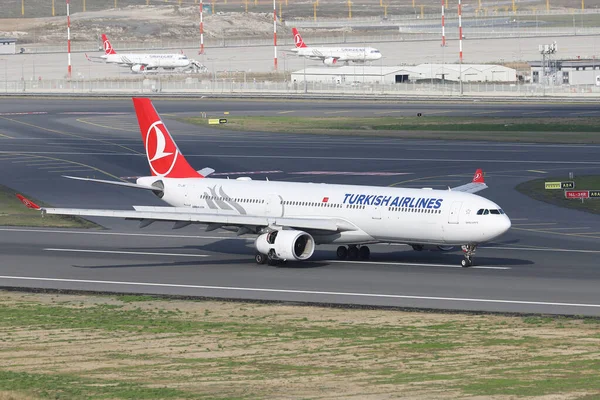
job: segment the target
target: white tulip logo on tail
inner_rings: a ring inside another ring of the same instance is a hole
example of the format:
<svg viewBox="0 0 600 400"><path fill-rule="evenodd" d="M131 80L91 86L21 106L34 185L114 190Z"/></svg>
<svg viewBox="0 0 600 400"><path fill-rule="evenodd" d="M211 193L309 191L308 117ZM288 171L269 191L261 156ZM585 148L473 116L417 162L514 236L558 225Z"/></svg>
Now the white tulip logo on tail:
<svg viewBox="0 0 600 400"><path fill-rule="evenodd" d="M112 47L109 41L107 40L105 40L104 43L104 49L106 54L110 54L112 49Z"/></svg>
<svg viewBox="0 0 600 400"><path fill-rule="evenodd" d="M149 128L146 137L146 154L151 169L156 176L166 176L171 172L176 162L179 152L173 141L171 140L167 130L163 123L160 120L153 123Z"/></svg>

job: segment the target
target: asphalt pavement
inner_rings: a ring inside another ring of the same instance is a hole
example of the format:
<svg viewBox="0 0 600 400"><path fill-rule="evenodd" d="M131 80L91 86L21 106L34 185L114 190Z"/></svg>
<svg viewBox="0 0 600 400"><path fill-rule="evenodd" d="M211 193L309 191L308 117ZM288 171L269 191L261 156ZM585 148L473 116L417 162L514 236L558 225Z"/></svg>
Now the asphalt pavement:
<svg viewBox="0 0 600 400"><path fill-rule="evenodd" d="M0 227L0 285L141 293L157 293L229 298L512 312L600 315L599 264L600 216L541 203L515 192L516 184L530 179L569 174L598 174L600 146L422 140L416 139L230 132L184 124L175 118L206 112L213 116L232 115L395 115L490 115L502 117L557 115L567 117L600 115L598 107L592 104L437 103L433 102L408 103L331 101L246 101L202 99L194 100L156 100L155 105L186 158L197 168L213 167L220 178L250 176L254 179L286 180L366 185L445 188L468 182L476 168L484 168L489 189L479 193L502 206L513 222L512 230L495 242L480 246L475 257L477 268L460 269L461 252L416 252L407 246L374 245L370 262L336 261L333 246L320 246L310 262L290 263L278 268L254 264L252 238L238 237L225 231L205 232L198 225L172 231L170 224L156 223L140 231L136 221L97 219L107 229L98 231ZM0 167L3 171L1 183L58 207L78 207L128 209L133 205L159 205L163 204L150 193L64 179L63 174L111 179L146 175L149 169L130 100L0 99Z"/></svg>

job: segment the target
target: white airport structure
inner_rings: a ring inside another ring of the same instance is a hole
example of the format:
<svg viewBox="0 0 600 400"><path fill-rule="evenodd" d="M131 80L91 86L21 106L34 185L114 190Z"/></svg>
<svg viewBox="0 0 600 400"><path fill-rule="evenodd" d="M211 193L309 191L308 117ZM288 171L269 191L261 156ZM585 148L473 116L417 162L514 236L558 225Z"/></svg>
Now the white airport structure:
<svg viewBox="0 0 600 400"><path fill-rule="evenodd" d="M15 54L16 52L16 39L12 38L0 38L0 54Z"/></svg>
<svg viewBox="0 0 600 400"><path fill-rule="evenodd" d="M552 60L544 66L542 62L530 62L531 69L532 83L542 83L548 85L593 85L600 86L600 59L579 59L575 60Z"/></svg>
<svg viewBox="0 0 600 400"><path fill-rule="evenodd" d="M383 66L365 65L343 66L335 68L327 67L311 67L292 72L291 77L292 82L315 82L335 84L360 84L365 83L374 84L387 84L426 81L451 81L476 82L513 83L517 81L517 73L515 69L498 65L484 64L421 64L414 66Z"/></svg>

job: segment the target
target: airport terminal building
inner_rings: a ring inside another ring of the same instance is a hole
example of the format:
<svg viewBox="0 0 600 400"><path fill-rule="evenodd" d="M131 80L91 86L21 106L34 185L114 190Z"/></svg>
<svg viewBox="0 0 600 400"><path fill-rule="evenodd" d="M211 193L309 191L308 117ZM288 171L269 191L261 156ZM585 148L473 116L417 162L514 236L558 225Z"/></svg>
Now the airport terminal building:
<svg viewBox="0 0 600 400"><path fill-rule="evenodd" d="M414 66L381 66L356 64L340 67L310 67L291 73L292 82L314 82L334 84L360 84L364 83L377 84L385 84L432 81L458 81L462 78L463 82L475 82L514 83L517 79L517 74L515 69L498 65L482 64L422 64Z"/></svg>

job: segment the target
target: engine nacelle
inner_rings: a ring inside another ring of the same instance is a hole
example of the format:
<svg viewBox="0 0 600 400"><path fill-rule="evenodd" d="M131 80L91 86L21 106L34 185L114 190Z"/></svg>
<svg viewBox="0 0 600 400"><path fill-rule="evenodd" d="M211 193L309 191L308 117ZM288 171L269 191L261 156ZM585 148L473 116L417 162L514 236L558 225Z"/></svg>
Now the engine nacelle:
<svg viewBox="0 0 600 400"><path fill-rule="evenodd" d="M132 66L131 69L134 73L142 73L146 71L146 67L144 65L138 64L136 64Z"/></svg>
<svg viewBox="0 0 600 400"><path fill-rule="evenodd" d="M275 231L263 234L258 237L255 242L255 247L258 252L269 255L273 258L284 260L305 260L309 258L313 255L315 248L315 242L312 236L306 232L295 230L283 230L279 231Z"/></svg>
<svg viewBox="0 0 600 400"><path fill-rule="evenodd" d="M437 245L417 244L411 244L411 247L416 251L452 251L454 248L454 246L443 246Z"/></svg>
<svg viewBox="0 0 600 400"><path fill-rule="evenodd" d="M337 63L337 59L332 57L328 57L330 58L325 58L323 61L324 64L328 66L332 66L336 64Z"/></svg>

